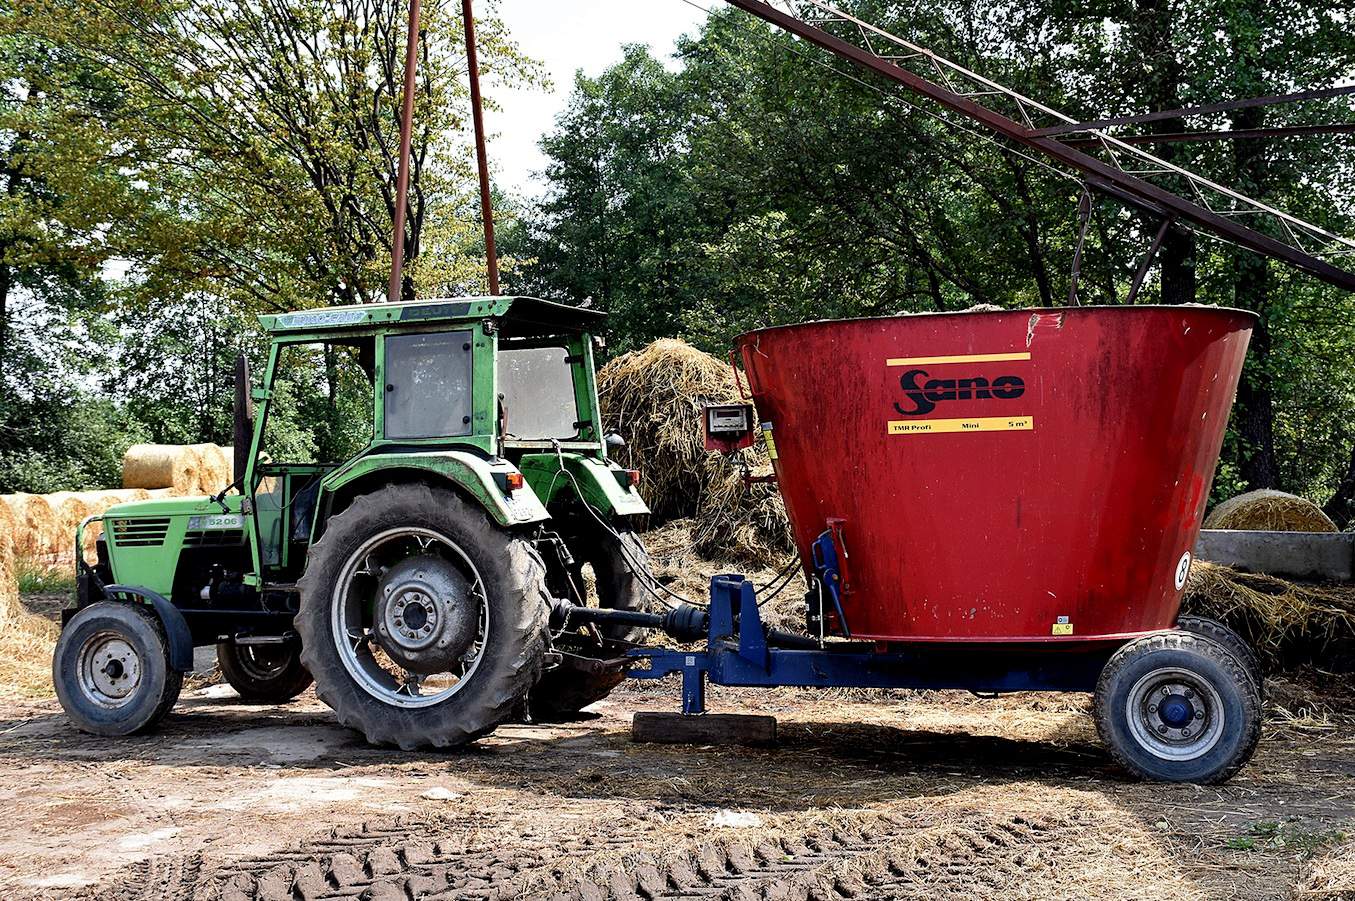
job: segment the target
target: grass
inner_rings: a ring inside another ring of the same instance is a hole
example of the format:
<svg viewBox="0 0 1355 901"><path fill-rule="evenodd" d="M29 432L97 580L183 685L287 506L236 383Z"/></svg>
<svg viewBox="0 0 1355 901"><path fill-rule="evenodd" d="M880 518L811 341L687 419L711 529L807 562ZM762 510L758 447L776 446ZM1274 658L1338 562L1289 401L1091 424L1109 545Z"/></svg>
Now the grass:
<svg viewBox="0 0 1355 901"><path fill-rule="evenodd" d="M1275 850L1296 852L1305 859L1313 858L1321 849L1345 842L1350 837L1345 831L1337 830L1309 829L1293 821L1258 821L1250 824L1245 834L1233 837L1227 843L1228 848L1239 851L1264 851Z"/></svg>
<svg viewBox="0 0 1355 901"><path fill-rule="evenodd" d="M73 590L76 582L73 570L63 566L54 566L27 559L19 559L16 563L16 573L20 594L39 593L53 593Z"/></svg>

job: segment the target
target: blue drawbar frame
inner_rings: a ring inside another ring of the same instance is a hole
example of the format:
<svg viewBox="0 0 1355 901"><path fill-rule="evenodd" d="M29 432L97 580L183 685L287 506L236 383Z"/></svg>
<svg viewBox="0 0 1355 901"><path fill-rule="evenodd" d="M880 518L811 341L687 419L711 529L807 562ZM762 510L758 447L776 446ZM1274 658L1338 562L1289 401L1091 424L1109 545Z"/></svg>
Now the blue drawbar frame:
<svg viewBox="0 0 1355 901"><path fill-rule="evenodd" d="M626 674L633 679L659 679L679 672L682 677L682 713L694 715L705 713L705 683L729 686L863 687L867 688L964 689L979 693L1026 691L1092 691L1108 658L1120 647L1120 642L1093 642L1071 647L1010 646L961 642L906 645L853 641L824 643L817 649L785 649L771 646L761 618L753 583L741 575L729 574L711 578L707 642L704 650L634 648L628 653L634 660Z"/></svg>

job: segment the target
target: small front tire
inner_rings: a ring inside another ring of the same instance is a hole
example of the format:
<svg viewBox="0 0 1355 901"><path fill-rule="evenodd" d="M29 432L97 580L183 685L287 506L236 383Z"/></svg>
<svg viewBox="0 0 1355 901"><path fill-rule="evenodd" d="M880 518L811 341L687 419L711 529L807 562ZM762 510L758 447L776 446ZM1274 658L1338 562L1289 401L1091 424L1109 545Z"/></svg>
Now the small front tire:
<svg viewBox="0 0 1355 901"><path fill-rule="evenodd" d="M178 700L183 675L170 667L167 639L153 615L128 602L102 601L79 610L66 625L57 644L53 659L53 683L60 703L74 725L83 732L105 736L129 735L153 729Z"/></svg>
<svg viewBox="0 0 1355 901"><path fill-rule="evenodd" d="M295 641L277 644L237 644L233 639L217 643L217 659L223 677L245 701L278 704L289 702L312 684L312 677L301 662L299 644Z"/></svg>
<svg viewBox="0 0 1355 901"><path fill-rule="evenodd" d="M1214 784L1226 781L1251 758L1260 736L1261 701L1251 676L1233 653L1208 637L1182 632L1151 635L1131 641L1115 652L1102 671L1095 693L1095 719L1101 738L1117 761L1138 778L1156 781Z"/></svg>

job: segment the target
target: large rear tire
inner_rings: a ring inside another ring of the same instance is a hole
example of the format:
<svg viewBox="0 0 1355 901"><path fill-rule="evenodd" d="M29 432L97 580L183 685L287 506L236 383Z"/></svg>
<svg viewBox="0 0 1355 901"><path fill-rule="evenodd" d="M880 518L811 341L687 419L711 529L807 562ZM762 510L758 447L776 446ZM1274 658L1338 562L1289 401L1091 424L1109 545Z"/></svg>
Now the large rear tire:
<svg viewBox="0 0 1355 901"><path fill-rule="evenodd" d="M563 660L544 674L528 699L532 718L542 722L575 717L583 708L606 697L625 677L615 642L637 642L645 635L642 629L611 625L601 627L596 634L588 630L569 631L555 639L555 648ZM552 568L552 586L559 596L576 601L608 609L646 610L649 596L636 570L649 571L648 554L639 536L624 527L613 535L596 525L573 532L565 541L576 563L567 573L560 565ZM586 591L582 568L587 564L593 571L593 591Z"/></svg>
<svg viewBox="0 0 1355 901"><path fill-rule="evenodd" d="M312 684L312 677L300 661L300 646L294 642L275 644L237 644L233 639L217 643L218 664L224 678L244 700L262 703L282 704L293 699Z"/></svg>
<svg viewBox="0 0 1355 901"><path fill-rule="evenodd" d="M1228 780L1251 758L1259 739L1261 722L1260 696L1251 677L1234 654L1210 638L1180 631L1147 636L1127 643L1109 659L1098 681L1094 701L1096 725L1103 741L1119 763L1138 778L1157 781L1214 784Z"/></svg>
<svg viewBox="0 0 1355 901"><path fill-rule="evenodd" d="M532 543L494 524L481 508L452 491L412 484L390 486L360 497L328 523L324 535L313 547L300 585L300 607L295 623L302 640L302 662L314 677L317 696L335 710L340 723L363 732L370 742L407 748L461 746L489 732L518 710L540 675L545 650L548 603L544 567Z"/></svg>
<svg viewBox="0 0 1355 901"><path fill-rule="evenodd" d="M103 736L128 735L151 730L161 721L178 699L183 675L170 668L168 646L162 627L152 614L129 602L102 601L83 608L72 617L63 630L53 655L53 681L58 699L73 724L82 731Z"/></svg>

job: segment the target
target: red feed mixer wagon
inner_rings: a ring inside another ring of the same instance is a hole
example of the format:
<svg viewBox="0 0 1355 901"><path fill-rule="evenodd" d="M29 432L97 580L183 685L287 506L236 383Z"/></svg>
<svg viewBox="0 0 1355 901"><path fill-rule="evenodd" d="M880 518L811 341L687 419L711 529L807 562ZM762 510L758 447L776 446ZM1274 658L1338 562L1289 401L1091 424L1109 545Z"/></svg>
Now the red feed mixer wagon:
<svg viewBox="0 0 1355 901"><path fill-rule="evenodd" d="M705 680L728 685L773 685L1094 691L1097 727L1116 757L1138 776L1203 783L1225 779L1249 759L1259 735L1261 677L1254 654L1240 637L1216 622L1177 615L1255 316L1244 311L1191 306L1141 306L919 315L799 324L753 331L736 342L755 406L706 411L711 444L734 449L763 434L810 586L806 614L817 641L765 629L752 584L737 575L713 579L704 652L635 650L648 664L629 673L638 679L683 673L685 715L703 713Z"/></svg>

